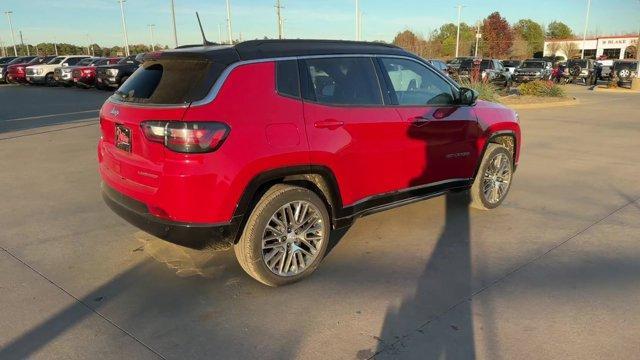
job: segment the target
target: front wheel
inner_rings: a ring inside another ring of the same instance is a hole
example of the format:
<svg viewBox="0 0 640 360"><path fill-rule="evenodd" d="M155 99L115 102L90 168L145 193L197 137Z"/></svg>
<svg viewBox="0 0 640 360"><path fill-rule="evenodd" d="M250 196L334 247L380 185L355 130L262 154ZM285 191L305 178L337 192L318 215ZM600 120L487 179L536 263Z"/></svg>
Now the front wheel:
<svg viewBox="0 0 640 360"><path fill-rule="evenodd" d="M484 210L489 210L498 207L506 197L511 185L513 173L513 157L510 151L505 147L498 144L491 143L487 148L477 175L471 188L471 206L477 209Z"/></svg>
<svg viewBox="0 0 640 360"><path fill-rule="evenodd" d="M53 87L57 85L57 84L52 73L50 73L45 76L45 85L51 87Z"/></svg>
<svg viewBox="0 0 640 360"><path fill-rule="evenodd" d="M272 187L265 193L250 214L240 239L234 247L235 254L242 268L253 278L269 286L282 286L298 281L308 276L316 270L326 253L330 231L330 218L324 202L313 192L305 188L281 184Z"/></svg>

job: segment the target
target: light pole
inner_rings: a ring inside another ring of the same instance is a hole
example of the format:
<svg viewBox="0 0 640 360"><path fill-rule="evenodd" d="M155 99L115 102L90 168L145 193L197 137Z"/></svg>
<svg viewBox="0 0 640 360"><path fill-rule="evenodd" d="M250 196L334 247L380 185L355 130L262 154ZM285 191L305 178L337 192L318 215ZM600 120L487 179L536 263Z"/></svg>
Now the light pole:
<svg viewBox="0 0 640 360"><path fill-rule="evenodd" d="M480 22L478 22L477 27L476 40L474 57L477 58L479 41L482 37L482 35L480 32Z"/></svg>
<svg viewBox="0 0 640 360"><path fill-rule="evenodd" d="M155 47L154 32L155 24L148 24L149 29L151 38L151 50L154 51L155 51Z"/></svg>
<svg viewBox="0 0 640 360"><path fill-rule="evenodd" d="M355 36L356 41L359 41L360 39L360 11L359 0L355 0L356 12L355 24L356 38Z"/></svg>
<svg viewBox="0 0 640 360"><path fill-rule="evenodd" d="M58 39L54 39L54 45L53 43L54 47L55 55L58 56L57 40Z"/></svg>
<svg viewBox="0 0 640 360"><path fill-rule="evenodd" d="M6 11L5 13L7 16L10 28L12 41L14 50L14 55L17 56L18 56L16 43L15 40L15 36L12 24L11 17L12 11Z"/></svg>
<svg viewBox="0 0 640 360"><path fill-rule="evenodd" d="M178 47L177 28L176 27L175 8L175 1L173 0L171 0L171 12L173 28L173 34L175 47Z"/></svg>
<svg viewBox="0 0 640 360"><path fill-rule="evenodd" d="M585 26L583 35L582 50L581 59L584 59L585 50L586 42L586 38L589 22L590 8L591 4L591 0L587 0L587 10L585 22Z"/></svg>
<svg viewBox="0 0 640 360"><path fill-rule="evenodd" d="M458 15L457 21L457 25L456 44L455 57L458 57L459 55L459 48L460 32L461 14L463 6L461 5L457 5Z"/></svg>
<svg viewBox="0 0 640 360"><path fill-rule="evenodd" d="M281 6L280 0L276 0L276 6L275 4L277 19L277 20L278 39L283 39L283 22L281 14L281 10L284 6Z"/></svg>
<svg viewBox="0 0 640 360"><path fill-rule="evenodd" d="M90 56L91 56L91 45L90 36L87 32L86 36L87 38L87 55Z"/></svg>
<svg viewBox="0 0 640 360"><path fill-rule="evenodd" d="M25 49L25 45L24 43L22 31L20 29L19 34L21 43L23 50ZM28 45L26 48L27 56L30 56L30 53Z"/></svg>
<svg viewBox="0 0 640 360"><path fill-rule="evenodd" d="M119 4L120 2L121 14L122 22L124 38L125 46L125 54L126 56L130 56L130 52L127 33L125 16L124 9L124 2L127 0L118 0Z"/></svg>
<svg viewBox="0 0 640 360"><path fill-rule="evenodd" d="M231 14L230 1L226 0L227 21L228 40L230 45L233 45L233 35L232 31Z"/></svg>

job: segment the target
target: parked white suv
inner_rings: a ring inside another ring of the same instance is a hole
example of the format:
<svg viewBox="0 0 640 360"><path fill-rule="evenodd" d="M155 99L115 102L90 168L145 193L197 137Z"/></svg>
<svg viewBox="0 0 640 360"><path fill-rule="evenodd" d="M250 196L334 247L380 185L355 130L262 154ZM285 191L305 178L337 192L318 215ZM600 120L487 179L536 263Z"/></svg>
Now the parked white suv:
<svg viewBox="0 0 640 360"><path fill-rule="evenodd" d="M56 85L57 81L54 77L55 69L60 67L64 68L76 65L81 60L90 57L85 55L71 55L67 56L59 56L53 59L49 63L27 67L26 77L28 82L34 84L45 84L51 86ZM71 72L69 72L69 77L71 77Z"/></svg>

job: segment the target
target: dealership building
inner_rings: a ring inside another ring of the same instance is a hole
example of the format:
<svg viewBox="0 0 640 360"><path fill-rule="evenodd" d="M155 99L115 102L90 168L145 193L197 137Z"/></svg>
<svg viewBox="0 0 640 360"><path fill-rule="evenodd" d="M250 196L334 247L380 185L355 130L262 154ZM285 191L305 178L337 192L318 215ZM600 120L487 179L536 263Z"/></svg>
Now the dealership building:
<svg viewBox="0 0 640 360"><path fill-rule="evenodd" d="M604 56L608 59L635 59L637 55L638 35L611 36L606 36L591 38L587 38L585 42L581 39L555 40L545 41L544 46L544 56L558 56L567 59L571 57L581 56L584 42L585 53L584 51L585 58L598 59ZM574 56L569 56L573 53Z"/></svg>

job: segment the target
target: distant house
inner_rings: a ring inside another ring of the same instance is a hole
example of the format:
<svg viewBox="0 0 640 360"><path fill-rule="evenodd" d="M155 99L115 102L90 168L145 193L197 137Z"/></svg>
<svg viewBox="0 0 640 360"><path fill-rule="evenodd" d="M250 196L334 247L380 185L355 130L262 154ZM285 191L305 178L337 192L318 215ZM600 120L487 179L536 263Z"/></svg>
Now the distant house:
<svg viewBox="0 0 640 360"><path fill-rule="evenodd" d="M633 59L637 56L638 35L623 35L621 36L605 36L593 38L588 38L584 41L585 53L585 58L598 59L605 55L609 59ZM583 39L567 39L565 40L553 40L545 41L544 46L544 56L557 56L566 59L576 57L580 57L582 53Z"/></svg>

